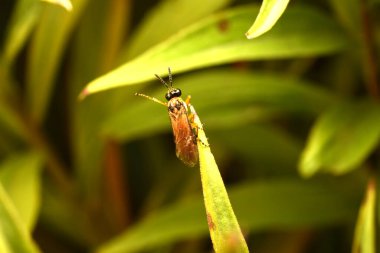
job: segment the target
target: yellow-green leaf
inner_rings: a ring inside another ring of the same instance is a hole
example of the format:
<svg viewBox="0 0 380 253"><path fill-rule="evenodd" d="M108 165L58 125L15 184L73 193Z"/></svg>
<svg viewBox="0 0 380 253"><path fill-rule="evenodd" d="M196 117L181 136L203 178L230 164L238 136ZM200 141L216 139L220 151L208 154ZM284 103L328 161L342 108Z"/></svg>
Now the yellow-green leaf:
<svg viewBox="0 0 380 253"><path fill-rule="evenodd" d="M171 67L174 73L178 73L199 68L242 60L252 60L311 56L328 54L344 49L348 43L338 26L333 21L312 8L303 7L290 9L279 22L272 32L253 41L246 40L242 35L248 22L253 14L259 12L256 7L244 6L214 15L180 31L180 32L131 61L127 62L110 72L90 82L82 92L81 97L104 90L122 86L135 84L153 79L153 73L160 75L166 75L167 67Z"/></svg>
<svg viewBox="0 0 380 253"><path fill-rule="evenodd" d="M64 8L65 10L70 11L74 8L73 7L72 4L70 0L40 0L43 1L58 5Z"/></svg>
<svg viewBox="0 0 380 253"><path fill-rule="evenodd" d="M31 236L32 235L28 233L25 225L21 219L17 210L13 204L10 198L4 189L2 183L0 183L0 248L0 252L5 253L36 253L40 252L36 245L33 241Z"/></svg>
<svg viewBox="0 0 380 253"><path fill-rule="evenodd" d="M376 243L375 244L376 238L376 217L375 213L376 199L376 182L375 178L370 178L369 182L368 182L366 195L361 206L355 230L355 234L354 239L352 253L375 253Z"/></svg>
<svg viewBox="0 0 380 253"><path fill-rule="evenodd" d="M27 85L26 94L27 105L33 119L39 123L43 120L50 101L50 97L55 83L55 76L60 63L62 59L62 53L63 53L70 34L87 1L88 0L73 0L74 7L72 12L68 12L54 5L44 4L41 12L41 16L36 28L36 30L32 37L31 45L28 52L27 70L26 81Z"/></svg>
<svg viewBox="0 0 380 253"><path fill-rule="evenodd" d="M32 230L37 219L40 202L40 174L42 166L42 160L40 155L36 153L25 153L11 156L5 161L0 164L0 181L4 187L19 213L21 219L29 231Z"/></svg>
<svg viewBox="0 0 380 253"><path fill-rule="evenodd" d="M229 189L229 194L240 224L245 230L253 233L271 230L298 230L306 227L313 228L338 225L350 223L355 217L362 193L363 183L356 177L330 178L326 180L303 180L286 178L278 179L270 179L241 183ZM150 249L156 249L161 246L171 244L191 238L204 236L208 234L207 224L202 197L197 195L172 205L166 206L145 217L140 221L128 228L124 232L101 245L95 252L102 253L125 253L140 252Z"/></svg>
<svg viewBox="0 0 380 253"><path fill-rule="evenodd" d="M257 120L273 117L280 114L315 115L321 112L337 98L325 90L311 83L274 74L257 72L245 72L222 68L217 70L206 70L178 77L174 76L174 85L182 90L184 95L191 95L198 112L202 115L203 120L207 125L207 129L223 128L240 125ZM111 114L108 119L103 122L103 135L124 141L138 138L145 135L161 132L165 129L169 130L167 109L137 97L129 103L125 103L118 111ZM147 94L158 98L163 98L166 89L157 81L158 88L155 92ZM138 86L129 93L142 92Z"/></svg>
<svg viewBox="0 0 380 253"><path fill-rule="evenodd" d="M130 59L136 56L148 48L166 39L176 32L200 19L204 18L211 13L229 4L232 0L210 0L206 1L202 0L164 0L158 2L157 6L144 16L144 18L131 39L127 46L126 52L123 58Z"/></svg>
<svg viewBox="0 0 380 253"><path fill-rule="evenodd" d="M18 53L24 45L25 42L35 25L40 12L41 3L37 0L18 0L15 9L12 13L12 16L7 28L7 32L5 37L4 50L4 58L6 63L11 64L14 60Z"/></svg>
<svg viewBox="0 0 380 253"><path fill-rule="evenodd" d="M257 37L267 32L274 26L285 10L290 0L264 0L261 6L260 11L254 23L250 28L246 34L248 39L252 39Z"/></svg>
<svg viewBox="0 0 380 253"><path fill-rule="evenodd" d="M190 109L194 116L194 122L198 128L198 146L200 169L201 179L206 212L207 221L215 252L228 253L240 253L249 252L248 248L234 212L231 204L219 170L211 150L200 120L193 107L191 105Z"/></svg>
<svg viewBox="0 0 380 253"><path fill-rule="evenodd" d="M301 174L305 176L311 176L318 171L326 171L335 174L343 174L358 167L364 161L379 142L380 136L380 105L376 103L368 101L357 101L338 104L334 106L322 115L317 121L311 131L307 145L303 152L299 165Z"/></svg>

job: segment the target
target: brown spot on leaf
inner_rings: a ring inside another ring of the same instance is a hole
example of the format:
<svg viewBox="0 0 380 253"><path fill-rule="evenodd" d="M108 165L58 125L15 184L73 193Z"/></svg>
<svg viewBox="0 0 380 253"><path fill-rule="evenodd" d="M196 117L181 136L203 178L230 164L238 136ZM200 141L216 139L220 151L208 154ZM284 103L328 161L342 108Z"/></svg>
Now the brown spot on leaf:
<svg viewBox="0 0 380 253"><path fill-rule="evenodd" d="M218 27L221 32L225 32L227 31L229 27L229 22L227 21L229 20L223 19L219 21L218 26Z"/></svg>
<svg viewBox="0 0 380 253"><path fill-rule="evenodd" d="M208 226L210 230L214 230L215 229L215 225L212 219L212 215L211 217L210 213L207 213L207 218Z"/></svg>

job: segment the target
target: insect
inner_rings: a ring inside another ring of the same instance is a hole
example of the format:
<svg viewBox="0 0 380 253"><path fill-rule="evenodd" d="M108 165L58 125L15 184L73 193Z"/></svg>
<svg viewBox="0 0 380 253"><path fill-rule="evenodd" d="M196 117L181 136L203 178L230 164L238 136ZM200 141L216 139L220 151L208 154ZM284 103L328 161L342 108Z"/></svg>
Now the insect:
<svg viewBox="0 0 380 253"><path fill-rule="evenodd" d="M198 129L193 120L195 111L190 103L190 97L189 95L185 101L181 97L181 90L173 87L171 69L168 67L168 72L169 84L164 81L161 77L156 74L155 75L160 82L166 86L167 90L165 97L168 102L163 102L153 97L148 96L144 94L135 93L135 95L143 97L163 105L167 107L169 116L173 130L174 140L176 147L176 155L182 162L188 166L193 167L198 163L197 134Z"/></svg>

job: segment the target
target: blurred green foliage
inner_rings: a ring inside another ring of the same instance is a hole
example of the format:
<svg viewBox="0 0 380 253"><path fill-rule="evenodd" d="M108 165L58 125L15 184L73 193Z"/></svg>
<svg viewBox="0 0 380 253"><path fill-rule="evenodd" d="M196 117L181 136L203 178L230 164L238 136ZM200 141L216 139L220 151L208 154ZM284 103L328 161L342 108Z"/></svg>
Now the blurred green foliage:
<svg viewBox="0 0 380 253"><path fill-rule="evenodd" d="M164 75L170 65L174 75L174 85L192 97L192 103L201 118L236 214L251 252L349 252L375 253L379 246L379 193L380 87L379 76L380 24L376 18L380 15L379 1L291 1L276 24L266 33L249 41L245 35L259 13L260 1L198 0L139 0L72 0L72 11L59 4L67 1L17 0L1 2L0 15L0 215L0 253L41 252L208 252L212 250L202 198L199 170L187 168L177 159L166 108L134 96L137 91L162 99L166 90L159 82L153 80L155 74ZM87 96L84 100L77 99L80 94Z"/></svg>

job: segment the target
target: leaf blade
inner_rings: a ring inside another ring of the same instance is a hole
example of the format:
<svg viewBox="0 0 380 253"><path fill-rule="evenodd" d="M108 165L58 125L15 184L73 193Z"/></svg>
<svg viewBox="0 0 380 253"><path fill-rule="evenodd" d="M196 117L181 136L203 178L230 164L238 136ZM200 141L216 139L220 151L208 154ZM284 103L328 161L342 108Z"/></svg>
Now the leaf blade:
<svg viewBox="0 0 380 253"><path fill-rule="evenodd" d="M253 25L249 29L246 34L247 39L252 39L257 37L265 33L270 30L281 16L285 10L290 0L264 0L261 6L260 11Z"/></svg>
<svg viewBox="0 0 380 253"><path fill-rule="evenodd" d="M40 178L40 174L42 167L42 160L39 154L30 152L16 155L10 157L0 165L0 180L8 194L12 200L19 213L22 220L30 232L33 228L37 218L40 202L40 189L41 185Z"/></svg>
<svg viewBox="0 0 380 253"><path fill-rule="evenodd" d="M247 245L234 212L226 189L222 178L215 160L210 148L205 132L203 130L202 124L193 107L190 105L190 110L194 115L194 122L198 128L198 137L197 142L198 146L200 170L203 193L208 226L215 252L249 252Z"/></svg>
<svg viewBox="0 0 380 253"><path fill-rule="evenodd" d="M284 113L299 115L315 115L321 112L336 99L327 91L319 88L311 83L263 72L246 73L227 69L221 69L212 71L203 71L177 78L174 77L174 81L185 94L191 94L193 103L197 108L208 128L228 127L228 115L234 120L229 121L236 125L272 117ZM166 110L162 107L136 97L136 101L131 101L132 105L127 103L103 122L102 134L117 139L125 141L145 135L160 132L169 127ZM150 95L159 99L164 94L161 89ZM221 123L222 119L227 119Z"/></svg>
<svg viewBox="0 0 380 253"><path fill-rule="evenodd" d="M350 179L340 180L314 180L304 181L297 179L280 179L246 182L234 187L229 190L232 204L243 228L252 231L264 231L270 229L298 229L308 227L319 227L328 225L350 223L355 216L362 192L362 183L355 182ZM99 247L95 252L102 253L122 253L139 252L144 249L149 249L191 237L204 235L208 233L204 210L202 197L198 196L164 208L147 217L129 229ZM340 187L344 185L349 187Z"/></svg>
<svg viewBox="0 0 380 253"><path fill-rule="evenodd" d="M319 118L311 131L308 142L304 150L299 164L299 168L302 175L306 177L312 176L319 171L326 171L335 174L342 174L352 170L362 163L379 141L380 135L380 105L369 101L357 101L359 102L341 103L334 106Z"/></svg>
<svg viewBox="0 0 380 253"><path fill-rule="evenodd" d="M90 94L104 90L151 80L155 77L151 74L166 75L166 70L169 65L177 73L199 68L233 62L239 60L279 59L284 58L310 56L327 54L341 50L347 46L347 40L333 21L311 8L297 8L289 10L272 32L253 41L248 41L241 35L253 11L258 10L254 7L240 7L210 17L191 26L132 60L90 82L82 92L80 99ZM300 18L303 22L299 22Z"/></svg>
<svg viewBox="0 0 380 253"><path fill-rule="evenodd" d="M0 182L0 224L2 229L0 231L0 249L5 253L11 253L15 252L22 253L36 253L40 252L36 245L33 241L30 234L27 231L19 216L17 211L9 197Z"/></svg>

